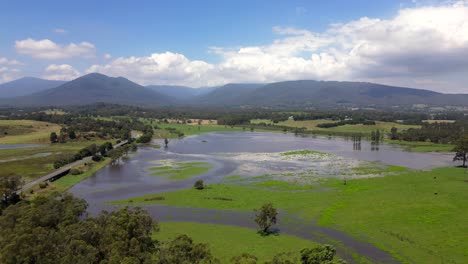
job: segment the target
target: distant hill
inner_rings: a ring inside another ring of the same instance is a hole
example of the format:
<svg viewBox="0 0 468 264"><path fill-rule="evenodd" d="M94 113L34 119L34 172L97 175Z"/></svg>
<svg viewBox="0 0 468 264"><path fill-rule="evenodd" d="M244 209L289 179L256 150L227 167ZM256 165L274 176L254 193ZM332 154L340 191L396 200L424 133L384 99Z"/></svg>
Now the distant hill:
<svg viewBox="0 0 468 264"><path fill-rule="evenodd" d="M54 105L58 106L65 105L81 105L99 102L134 105L157 106L175 103L175 99L152 90L130 81L122 77L113 78L102 74L95 73L91 73L61 85L55 88L36 93L28 96L18 97L9 101L14 105L22 105L43 106Z"/></svg>
<svg viewBox="0 0 468 264"><path fill-rule="evenodd" d="M216 89L208 93L199 96L193 99L192 103L198 104L213 105L231 105L240 104L242 96L246 95L252 92L256 89L265 85L266 84L243 84L234 83L230 84L227 84Z"/></svg>
<svg viewBox="0 0 468 264"><path fill-rule="evenodd" d="M194 97L197 96L208 93L216 89L218 87L209 87L195 88L183 86L160 85L150 85L145 87L155 91L177 99L186 100Z"/></svg>
<svg viewBox="0 0 468 264"><path fill-rule="evenodd" d="M449 94L444 94L426 90L390 86L371 83L355 82L319 81L305 80L272 83L262 86L241 95L230 101L230 105L266 106L273 107L303 107L307 106L320 107L333 107L341 105L346 106L358 106L362 107L367 106L383 107L400 106L410 106L416 104L441 105L459 105L468 106L468 94L459 95Z"/></svg>
<svg viewBox="0 0 468 264"><path fill-rule="evenodd" d="M430 106L468 106L468 94L444 94L427 90L398 87L362 82L347 82L303 80L279 82L267 84L227 84L221 87L199 88L193 88L181 86L153 85L144 87L123 77L113 78L100 74L92 73L62 84L57 87L21 97L9 98L0 98L0 106L15 106L84 105L98 102L153 107L171 105L179 105L225 107L225 106L238 107L302 108L310 107L321 108L348 107L369 107L380 108L409 107L422 104Z"/></svg>
<svg viewBox="0 0 468 264"><path fill-rule="evenodd" d="M38 92L57 87L65 83L65 81L50 80L46 80L38 78L30 77L26 77L19 79L6 83L0 84L0 98L9 98L28 95Z"/></svg>

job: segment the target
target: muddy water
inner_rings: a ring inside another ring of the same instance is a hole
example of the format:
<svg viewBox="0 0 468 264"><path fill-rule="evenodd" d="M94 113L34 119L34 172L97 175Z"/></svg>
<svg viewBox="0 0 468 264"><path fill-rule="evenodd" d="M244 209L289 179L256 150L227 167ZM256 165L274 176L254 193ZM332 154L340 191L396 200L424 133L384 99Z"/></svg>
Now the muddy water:
<svg viewBox="0 0 468 264"><path fill-rule="evenodd" d="M362 141L360 149L355 147L352 142L342 138L310 137L299 137L289 134L249 132L229 132L225 133L212 133L188 137L178 140L171 140L168 149L140 148L136 154L116 165L106 167L91 177L74 186L70 191L77 196L85 199L89 202L91 212L97 212L103 209L110 209L104 203L108 201L154 193L189 188L193 185L194 180L200 178L209 183L222 181L224 177L231 175L240 175L255 176L272 173L286 173L298 171L313 171L321 177L334 177L342 171L369 161L374 161L417 169L427 169L443 166L452 165L451 155L436 153L412 153L391 145L382 144L377 147L366 141ZM373 246L332 229L321 228L311 222L288 216L291 221L283 221L279 226L281 232L314 240L323 235L342 242L348 248L375 261L394 262L388 253L379 250ZM191 221L235 225L252 228L251 214L247 212L188 208L177 208L165 206L147 206L148 211L159 220L176 221ZM161 177L150 176L149 168L167 160L172 161L202 161L211 163L214 167L209 171L192 179L176 181ZM318 156L313 159L291 159L279 153L299 149L309 149L334 154L329 156Z"/></svg>

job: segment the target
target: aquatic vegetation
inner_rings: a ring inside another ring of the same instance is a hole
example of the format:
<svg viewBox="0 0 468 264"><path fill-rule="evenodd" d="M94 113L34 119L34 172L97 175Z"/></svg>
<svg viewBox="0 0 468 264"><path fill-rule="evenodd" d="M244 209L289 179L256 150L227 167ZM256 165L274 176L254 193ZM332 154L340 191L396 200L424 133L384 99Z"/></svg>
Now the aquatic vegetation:
<svg viewBox="0 0 468 264"><path fill-rule="evenodd" d="M321 155L331 155L329 154L317 151L311 150L296 150L298 151L294 151L284 152L280 154L283 156L300 155L318 154Z"/></svg>

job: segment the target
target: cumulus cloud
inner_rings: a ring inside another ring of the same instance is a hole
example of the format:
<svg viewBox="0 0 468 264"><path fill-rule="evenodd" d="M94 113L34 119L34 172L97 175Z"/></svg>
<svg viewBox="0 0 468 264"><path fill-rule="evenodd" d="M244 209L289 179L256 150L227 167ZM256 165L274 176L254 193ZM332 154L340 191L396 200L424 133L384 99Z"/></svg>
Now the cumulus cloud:
<svg viewBox="0 0 468 264"><path fill-rule="evenodd" d="M102 56L106 59L111 59L112 57L112 55L107 53Z"/></svg>
<svg viewBox="0 0 468 264"><path fill-rule="evenodd" d="M44 73L43 78L53 80L66 80L66 81L74 79L80 76L80 72L78 71L70 65L66 64L56 65L58 64L51 64L44 70L45 74Z"/></svg>
<svg viewBox="0 0 468 264"><path fill-rule="evenodd" d="M168 52L163 53L155 53L148 57L136 57L118 58L105 65L93 65L86 72L98 72L114 76L124 76L144 84L148 84L156 82L166 84L183 84L200 85L218 82L220 80L207 80L206 78L213 70L214 66L205 62L196 60L191 61L182 54Z"/></svg>
<svg viewBox="0 0 468 264"><path fill-rule="evenodd" d="M456 79L461 80L468 72L468 1L458 1L439 5L414 7L401 9L392 19L382 19L365 17L349 22L330 25L324 32L315 32L305 29L274 27L273 30L279 37L269 45L257 46L246 46L234 49L219 47L213 47L209 50L220 57L220 63L212 64L197 60L191 60L180 54L170 52L153 54L147 57L131 57L117 58L104 65L93 65L87 72L95 71L116 76L122 75L143 83L165 83L198 86L221 84L231 82L268 82L297 79L350 80L369 80L393 84L406 85L416 84L436 89L446 81L437 80L438 76L450 75L454 76L452 86L457 86Z"/></svg>
<svg viewBox="0 0 468 264"><path fill-rule="evenodd" d="M80 56L81 57L93 57L95 53L95 47L92 43L86 42L82 42L77 44L71 43L67 45L62 45L58 44L48 39L36 40L29 38L24 40L16 41L15 46L17 52L21 54L28 55L34 58L47 59L62 59Z"/></svg>

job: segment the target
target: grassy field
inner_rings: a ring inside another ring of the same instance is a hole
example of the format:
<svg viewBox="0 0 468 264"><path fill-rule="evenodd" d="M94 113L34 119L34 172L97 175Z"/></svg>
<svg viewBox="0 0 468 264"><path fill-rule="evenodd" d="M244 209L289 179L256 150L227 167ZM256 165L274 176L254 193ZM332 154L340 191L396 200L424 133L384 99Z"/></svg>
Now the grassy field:
<svg viewBox="0 0 468 264"><path fill-rule="evenodd" d="M418 128L419 126L408 125L404 125L399 123L391 122L385 122L377 121L375 125L364 125L360 124L354 125L346 125L329 128L321 128L316 126L319 124L336 122L331 120L312 120L300 121L288 120L277 123L277 125L283 126L294 127L300 128L305 127L307 130L320 132L341 133L360 133L366 135L370 135L371 132L377 130L384 131L384 133L390 132L391 128L395 127L401 130L412 128ZM257 123L263 120L252 120Z"/></svg>
<svg viewBox="0 0 468 264"><path fill-rule="evenodd" d="M386 143L396 144L405 148L411 151L418 152L450 152L454 149L454 145L448 144L438 144L430 142L417 142L413 141L411 142L407 141L395 140L385 140Z"/></svg>
<svg viewBox="0 0 468 264"><path fill-rule="evenodd" d="M154 176L158 176L166 177L173 180L182 180L190 178L194 176L202 174L208 171L213 167L210 163L204 162L180 162L176 163L170 162L163 163L165 163L161 166L156 166L149 169L153 172L149 175Z"/></svg>
<svg viewBox="0 0 468 264"><path fill-rule="evenodd" d="M272 259L273 254L283 252L292 252L298 257L300 249L311 247L315 245L313 242L295 237L286 235L273 236L262 236L257 234L256 230L223 225L203 224L188 222L162 222L160 225L160 231L154 234L152 238L162 241L172 239L181 234L187 234L197 243L208 243L214 256L218 258L223 263L230 263L230 258L246 253L252 254L258 257L259 263L263 263Z"/></svg>
<svg viewBox="0 0 468 264"><path fill-rule="evenodd" d="M113 204L150 204L158 203L176 206L238 210L252 210L267 202L272 202L278 209L297 214L305 219L312 219L321 225L335 228L353 235L358 238L368 241L389 252L402 261L408 263L466 263L468 259L468 241L466 237L468 226L465 221L468 217L468 195L467 189L468 175L462 168L441 168L430 171L403 171L399 175L373 178L348 180L347 186L341 180L331 179L310 188L291 185L286 188L271 188L278 183L272 183L249 185L212 184L202 191L192 189L156 194L152 196L165 197L158 200L151 199L152 195L132 198L132 203L127 200L118 201Z"/></svg>
<svg viewBox="0 0 468 264"><path fill-rule="evenodd" d="M0 171L0 175L8 175L13 174L20 175L26 182L32 180L49 173L54 170L53 163L57 160L63 157L67 157L74 154L81 149L92 144L101 144L106 141L100 140L98 141L83 141L63 143L51 144L37 147L27 148L8 149L0 150L0 160L5 161L0 163L1 168Z"/></svg>
<svg viewBox="0 0 468 264"><path fill-rule="evenodd" d="M159 123L156 125L163 129L155 129L155 137L159 138L172 137L177 137L177 135L169 133L165 128L174 128L184 133L185 136L196 135L204 133L212 132L227 131L243 131L243 129L238 127L233 127L218 125L199 125L201 126L196 125L178 124L173 124Z"/></svg>
<svg viewBox="0 0 468 264"><path fill-rule="evenodd" d="M61 127L59 125L45 122L26 120L0 120L0 131L3 133L0 133L0 144L15 144L38 143L45 144L49 143L50 132L59 132Z"/></svg>

